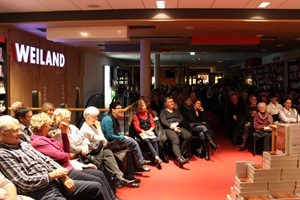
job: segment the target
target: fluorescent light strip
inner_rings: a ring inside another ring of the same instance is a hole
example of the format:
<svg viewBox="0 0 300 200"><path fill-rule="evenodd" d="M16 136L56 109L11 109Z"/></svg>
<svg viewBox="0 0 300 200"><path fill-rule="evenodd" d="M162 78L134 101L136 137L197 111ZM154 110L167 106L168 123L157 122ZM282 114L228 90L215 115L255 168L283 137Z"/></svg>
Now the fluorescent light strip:
<svg viewBox="0 0 300 200"><path fill-rule="evenodd" d="M259 4L258 7L259 8L265 8L269 6L271 2L263 2Z"/></svg>
<svg viewBox="0 0 300 200"><path fill-rule="evenodd" d="M156 4L157 8L161 9L165 8L165 1L156 1Z"/></svg>

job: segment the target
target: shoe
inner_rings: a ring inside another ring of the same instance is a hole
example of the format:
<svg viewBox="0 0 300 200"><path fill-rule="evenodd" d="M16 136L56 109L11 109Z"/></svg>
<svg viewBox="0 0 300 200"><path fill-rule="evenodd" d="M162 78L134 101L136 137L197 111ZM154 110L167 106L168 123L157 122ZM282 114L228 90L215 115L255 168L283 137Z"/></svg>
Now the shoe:
<svg viewBox="0 0 300 200"><path fill-rule="evenodd" d="M129 185L128 186L128 187L133 188L139 188L140 184L139 186L139 183L133 183Z"/></svg>
<svg viewBox="0 0 300 200"><path fill-rule="evenodd" d="M162 169L161 162L163 161L159 158L155 158L155 167L158 169Z"/></svg>
<svg viewBox="0 0 300 200"><path fill-rule="evenodd" d="M244 151L246 149L246 145L244 144L240 145L239 144L240 151Z"/></svg>
<svg viewBox="0 0 300 200"><path fill-rule="evenodd" d="M135 178L133 179L135 183L141 183L141 179Z"/></svg>
<svg viewBox="0 0 300 200"><path fill-rule="evenodd" d="M219 145L212 142L210 144L213 150L216 151L219 147Z"/></svg>
<svg viewBox="0 0 300 200"><path fill-rule="evenodd" d="M144 164L151 164L151 161L149 160L144 160Z"/></svg>
<svg viewBox="0 0 300 200"><path fill-rule="evenodd" d="M211 160L210 159L209 151L206 151L205 154L205 160L207 161Z"/></svg>
<svg viewBox="0 0 300 200"><path fill-rule="evenodd" d="M183 168L183 165L187 163L188 161L188 159L185 159L185 158L181 156L182 157L177 158L178 164L180 168Z"/></svg>
<svg viewBox="0 0 300 200"><path fill-rule="evenodd" d="M137 172L149 172L151 169L147 167L143 166L139 168L138 167Z"/></svg>
<svg viewBox="0 0 300 200"><path fill-rule="evenodd" d="M122 177L118 178L117 177L116 183L115 183L117 188L121 188L125 186L127 186L135 182L134 180L128 180Z"/></svg>

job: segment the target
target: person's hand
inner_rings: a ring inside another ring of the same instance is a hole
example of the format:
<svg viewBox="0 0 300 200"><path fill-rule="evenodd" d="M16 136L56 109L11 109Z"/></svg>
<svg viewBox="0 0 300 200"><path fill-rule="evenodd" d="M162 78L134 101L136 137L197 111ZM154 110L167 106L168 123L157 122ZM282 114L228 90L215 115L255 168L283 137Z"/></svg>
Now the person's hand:
<svg viewBox="0 0 300 200"><path fill-rule="evenodd" d="M237 121L237 116L235 115L233 115L233 120Z"/></svg>
<svg viewBox="0 0 300 200"><path fill-rule="evenodd" d="M69 172L68 169L64 168L59 168L49 173L49 176L51 180L64 177L69 174L67 173Z"/></svg>
<svg viewBox="0 0 300 200"><path fill-rule="evenodd" d="M81 167L83 168L86 168L97 169L97 166L91 163L87 164L85 164Z"/></svg>
<svg viewBox="0 0 300 200"><path fill-rule="evenodd" d="M62 133L67 133L68 127L69 129L69 124L68 124L64 122L60 122L59 125L59 127Z"/></svg>
<svg viewBox="0 0 300 200"><path fill-rule="evenodd" d="M174 131L179 134L181 133L181 129L179 127L175 127Z"/></svg>
<svg viewBox="0 0 300 200"><path fill-rule="evenodd" d="M96 120L95 123L94 123L97 128L100 127L100 121Z"/></svg>
<svg viewBox="0 0 300 200"><path fill-rule="evenodd" d="M75 184L73 180L71 178L67 177L63 179L62 180L63 184L68 191L73 192L75 191Z"/></svg>
<svg viewBox="0 0 300 200"><path fill-rule="evenodd" d="M178 122L174 122L176 123L171 123L170 128L170 129L174 129L178 126Z"/></svg>
<svg viewBox="0 0 300 200"><path fill-rule="evenodd" d="M84 145L86 146L83 146L81 153L81 155L86 156L88 154L89 150L89 149L88 145Z"/></svg>
<svg viewBox="0 0 300 200"><path fill-rule="evenodd" d="M75 159L76 158L76 154L74 153L69 153L70 160L71 159Z"/></svg>

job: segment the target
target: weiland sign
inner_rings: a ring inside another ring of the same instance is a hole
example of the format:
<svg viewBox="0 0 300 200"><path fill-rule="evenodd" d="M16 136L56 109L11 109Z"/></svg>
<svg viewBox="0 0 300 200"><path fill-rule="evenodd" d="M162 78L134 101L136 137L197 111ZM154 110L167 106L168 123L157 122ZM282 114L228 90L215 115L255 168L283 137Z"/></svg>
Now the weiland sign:
<svg viewBox="0 0 300 200"><path fill-rule="evenodd" d="M46 66L60 67L61 68L65 66L65 56L61 53L53 52L35 47L27 45L16 43L12 43L12 48L13 56L15 61L21 63L27 63L39 65Z"/></svg>

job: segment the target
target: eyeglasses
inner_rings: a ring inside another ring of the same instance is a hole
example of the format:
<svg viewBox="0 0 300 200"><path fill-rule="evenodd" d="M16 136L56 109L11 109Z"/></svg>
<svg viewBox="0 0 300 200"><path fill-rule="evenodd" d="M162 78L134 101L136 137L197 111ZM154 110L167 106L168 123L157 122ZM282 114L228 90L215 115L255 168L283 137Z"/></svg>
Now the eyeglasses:
<svg viewBox="0 0 300 200"><path fill-rule="evenodd" d="M20 130L18 127L17 129L13 129L3 130L3 132L6 132L11 134L14 133L21 131Z"/></svg>
<svg viewBox="0 0 300 200"><path fill-rule="evenodd" d="M114 109L122 109L122 107L117 107Z"/></svg>

